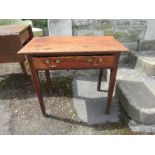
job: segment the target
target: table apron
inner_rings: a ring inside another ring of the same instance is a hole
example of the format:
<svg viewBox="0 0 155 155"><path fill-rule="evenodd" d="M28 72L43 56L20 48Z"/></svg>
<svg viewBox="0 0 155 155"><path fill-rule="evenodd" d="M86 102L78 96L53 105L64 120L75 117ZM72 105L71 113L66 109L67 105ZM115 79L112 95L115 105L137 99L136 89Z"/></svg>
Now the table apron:
<svg viewBox="0 0 155 155"><path fill-rule="evenodd" d="M33 57L32 60L34 69L39 70L43 70L47 69L50 70L73 69L89 69L106 68L110 68L114 67L115 63L116 56L114 55L111 55L107 56L75 56L57 57Z"/></svg>

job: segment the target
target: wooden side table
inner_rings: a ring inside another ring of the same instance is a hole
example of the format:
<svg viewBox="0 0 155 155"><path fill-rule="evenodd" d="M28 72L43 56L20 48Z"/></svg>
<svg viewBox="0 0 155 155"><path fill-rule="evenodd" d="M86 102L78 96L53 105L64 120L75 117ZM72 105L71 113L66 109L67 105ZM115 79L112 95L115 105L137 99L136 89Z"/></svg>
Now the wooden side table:
<svg viewBox="0 0 155 155"><path fill-rule="evenodd" d="M2 25L4 26L0 26L0 63L1 63L20 62L20 65L24 74L27 75L27 73L24 65L24 61L26 60L25 56L21 55L17 55L17 52L24 46L33 38L33 34L32 31L31 26L11 25Z"/></svg>
<svg viewBox="0 0 155 155"><path fill-rule="evenodd" d="M49 70L84 69L100 69L98 84L97 88L100 89L101 82L102 72L104 68L110 68L111 72L109 85L107 102L106 107L106 113L109 114L111 105L112 98L116 77L120 54L122 52L128 52L128 49L115 39L111 36L75 36L71 37L44 37L40 38L38 37L33 39L23 48L19 52L20 55L25 55L27 56L30 67L32 73L32 77L41 108L43 115L46 116L46 112L42 94L41 89L40 83L38 75L38 70L45 70L47 81L48 87L50 84L50 79Z"/></svg>

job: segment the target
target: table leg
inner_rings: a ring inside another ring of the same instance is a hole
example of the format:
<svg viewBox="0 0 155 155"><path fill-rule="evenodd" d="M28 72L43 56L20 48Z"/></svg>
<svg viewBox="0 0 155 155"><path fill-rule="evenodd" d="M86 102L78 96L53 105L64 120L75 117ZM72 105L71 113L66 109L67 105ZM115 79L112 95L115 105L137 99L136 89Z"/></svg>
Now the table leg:
<svg viewBox="0 0 155 155"><path fill-rule="evenodd" d="M115 56L117 57L116 58L115 65L112 69L111 67L110 77L109 84L108 95L106 107L105 112L107 114L111 113L110 112L110 111L112 100L114 88L115 84L117 71L118 67L120 54Z"/></svg>
<svg viewBox="0 0 155 155"><path fill-rule="evenodd" d="M28 76L28 75L25 68L24 62L20 62L20 65L23 73L27 78Z"/></svg>
<svg viewBox="0 0 155 155"><path fill-rule="evenodd" d="M41 109L43 115L46 116L46 112L44 103L43 99L43 95L42 94L40 82L38 74L38 71L33 68L33 64L32 61L31 56L26 57L28 58L29 65L31 70L33 83L34 83L35 91L38 97Z"/></svg>
<svg viewBox="0 0 155 155"><path fill-rule="evenodd" d="M45 73L47 85L48 92L50 92L50 90L52 87L51 79L50 78L50 74L49 70L45 70Z"/></svg>
<svg viewBox="0 0 155 155"><path fill-rule="evenodd" d="M98 79L97 90L100 91L101 84L103 72L103 69L99 69L99 74Z"/></svg>

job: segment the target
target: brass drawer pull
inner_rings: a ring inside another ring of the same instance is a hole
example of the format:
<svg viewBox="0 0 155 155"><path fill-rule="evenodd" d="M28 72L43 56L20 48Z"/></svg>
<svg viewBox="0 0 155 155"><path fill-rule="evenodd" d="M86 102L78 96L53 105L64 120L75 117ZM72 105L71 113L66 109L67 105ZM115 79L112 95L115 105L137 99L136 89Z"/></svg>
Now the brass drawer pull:
<svg viewBox="0 0 155 155"><path fill-rule="evenodd" d="M98 62L100 62L100 63L104 61L100 58L99 58Z"/></svg>
<svg viewBox="0 0 155 155"><path fill-rule="evenodd" d="M60 63L60 60L56 60L56 63Z"/></svg>
<svg viewBox="0 0 155 155"><path fill-rule="evenodd" d="M48 64L52 61L49 60L46 60L45 63Z"/></svg>
<svg viewBox="0 0 155 155"><path fill-rule="evenodd" d="M49 65L49 67L53 68L57 66L55 65Z"/></svg>
<svg viewBox="0 0 155 155"><path fill-rule="evenodd" d="M90 57L88 60L89 63L92 63L93 61Z"/></svg>

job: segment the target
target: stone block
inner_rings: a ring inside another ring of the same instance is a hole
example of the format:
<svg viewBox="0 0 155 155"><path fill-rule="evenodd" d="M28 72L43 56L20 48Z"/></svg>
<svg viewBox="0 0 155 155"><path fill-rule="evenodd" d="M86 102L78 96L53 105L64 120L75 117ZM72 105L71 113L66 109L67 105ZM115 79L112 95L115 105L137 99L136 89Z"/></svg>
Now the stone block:
<svg viewBox="0 0 155 155"><path fill-rule="evenodd" d="M155 40L155 20L154 19L151 19L147 20L147 26L145 34L144 40Z"/></svg>
<svg viewBox="0 0 155 155"><path fill-rule="evenodd" d="M137 41L123 42L124 41L120 42L128 48L128 49L133 50L137 50L138 42Z"/></svg>
<svg viewBox="0 0 155 155"><path fill-rule="evenodd" d="M155 51L143 51L139 52L131 51L131 53L129 57L130 57L129 60L129 61L131 65L131 66L140 71L152 76L155 76Z"/></svg>
<svg viewBox="0 0 155 155"><path fill-rule="evenodd" d="M132 41L142 40L144 37L145 32L145 28L138 27L136 28L132 28L128 30L129 36L129 38L128 39Z"/></svg>
<svg viewBox="0 0 155 155"><path fill-rule="evenodd" d="M132 27L141 27L146 28L147 24L147 21L146 20L134 19L132 25Z"/></svg>
<svg viewBox="0 0 155 155"><path fill-rule="evenodd" d="M94 24L94 26L95 28L105 30L114 29L113 21L112 23L109 19L108 21L103 21L99 23Z"/></svg>
<svg viewBox="0 0 155 155"><path fill-rule="evenodd" d="M113 20L101 19L74 19L72 20L73 28L75 26L79 27L80 26L86 26L96 24L109 23L113 22L111 21Z"/></svg>
<svg viewBox="0 0 155 155"><path fill-rule="evenodd" d="M127 19L117 19L116 21L115 19L116 26L120 26L131 25L131 20Z"/></svg>
<svg viewBox="0 0 155 155"><path fill-rule="evenodd" d="M143 40L145 41L141 41L140 44L139 49L143 51L146 50L155 50L155 40Z"/></svg>
<svg viewBox="0 0 155 155"><path fill-rule="evenodd" d="M91 25L95 23L95 20L93 19L73 19L72 21L73 27L76 26L82 26Z"/></svg>
<svg viewBox="0 0 155 155"><path fill-rule="evenodd" d="M52 36L72 36L72 21L69 19L49 19L48 22L49 35Z"/></svg>
<svg viewBox="0 0 155 155"><path fill-rule="evenodd" d="M111 31L107 30L105 31L105 35L112 35L113 36L120 41L122 41L126 38L127 34L126 32L118 31L111 30L113 31L109 30Z"/></svg>
<svg viewBox="0 0 155 155"><path fill-rule="evenodd" d="M134 42L142 39L144 35L144 29L138 28L134 29L122 29L111 32L111 36L112 35L117 39L124 42ZM106 32L105 34L107 34Z"/></svg>
<svg viewBox="0 0 155 155"><path fill-rule="evenodd" d="M148 82L146 82L144 83L140 81L126 81L122 80L124 81L119 81L116 86L116 95L118 99L123 107L123 108L132 119L141 123L147 124L151 124L155 123L155 107L154 103L155 97L155 91L153 92L151 91L154 90L155 90L155 85L154 81L148 81L149 83L149 87L154 87L152 90L150 89L144 84Z"/></svg>
<svg viewBox="0 0 155 155"><path fill-rule="evenodd" d="M76 35L104 35L104 31L106 30L110 30L113 29L113 26L111 22L109 21L111 20L79 20L78 19L78 23L76 23L77 21L76 20L72 20L76 22L73 24L73 34Z"/></svg>
<svg viewBox="0 0 155 155"><path fill-rule="evenodd" d="M73 34L74 36L83 35L81 36L89 35L87 36L92 35L104 35L104 31L102 30L97 29L99 30L95 29L92 28L92 29L87 28L83 29L74 29Z"/></svg>

